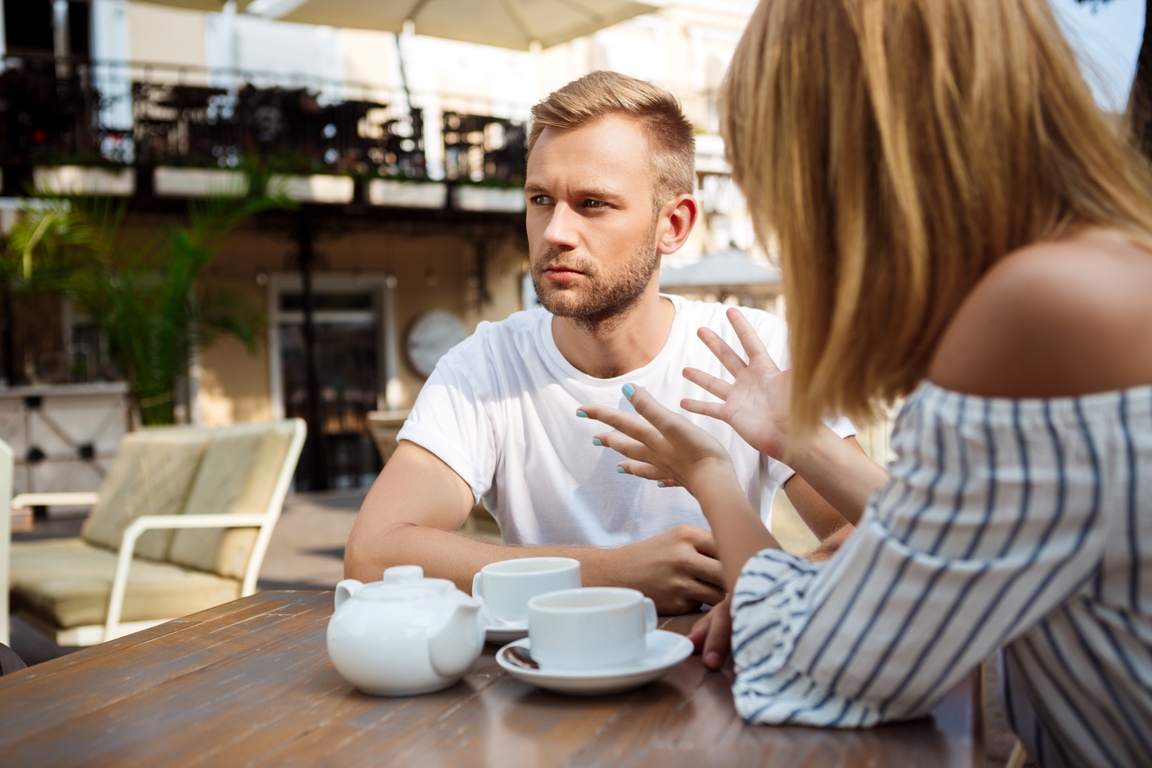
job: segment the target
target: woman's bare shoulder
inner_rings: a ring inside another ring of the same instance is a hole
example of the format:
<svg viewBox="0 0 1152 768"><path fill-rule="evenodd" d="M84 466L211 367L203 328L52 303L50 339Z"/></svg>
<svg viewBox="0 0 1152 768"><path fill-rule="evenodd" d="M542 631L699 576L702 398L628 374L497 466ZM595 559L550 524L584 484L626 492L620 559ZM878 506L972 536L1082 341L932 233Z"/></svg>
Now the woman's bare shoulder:
<svg viewBox="0 0 1152 768"><path fill-rule="evenodd" d="M929 371L929 379L945 388L977 395L1015 398L1072 396L1152 383L1152 253L1115 234L1097 231L1058 241L1036 244L1007 255L988 272L961 306L941 339Z"/></svg>

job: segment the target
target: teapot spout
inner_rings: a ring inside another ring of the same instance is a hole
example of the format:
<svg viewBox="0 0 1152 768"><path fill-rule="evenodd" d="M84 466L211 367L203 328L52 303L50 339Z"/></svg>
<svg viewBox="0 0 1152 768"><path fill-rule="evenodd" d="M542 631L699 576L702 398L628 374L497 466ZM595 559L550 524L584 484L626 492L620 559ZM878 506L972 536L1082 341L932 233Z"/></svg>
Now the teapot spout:
<svg viewBox="0 0 1152 768"><path fill-rule="evenodd" d="M480 601L470 597L462 596L454 612L447 622L429 637L429 650L432 666L439 675L446 678L459 677L478 658L484 642L484 635L479 621Z"/></svg>

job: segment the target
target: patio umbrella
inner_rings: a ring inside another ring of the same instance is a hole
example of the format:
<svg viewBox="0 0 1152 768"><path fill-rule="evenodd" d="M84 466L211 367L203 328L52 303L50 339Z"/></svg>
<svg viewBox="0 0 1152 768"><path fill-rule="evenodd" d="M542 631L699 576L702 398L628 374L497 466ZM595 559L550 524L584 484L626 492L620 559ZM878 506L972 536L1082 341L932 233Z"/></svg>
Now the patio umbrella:
<svg viewBox="0 0 1152 768"><path fill-rule="evenodd" d="M661 270L660 287L685 289L690 288L701 290L711 289L717 292L726 292L766 290L772 292L778 291L781 280L781 271L775 267L754 261L744 252L736 248L731 248L705 256L699 261L681 267Z"/></svg>
<svg viewBox="0 0 1152 768"><path fill-rule="evenodd" d="M222 10L225 4L224 0L142 0L145 2L152 4L195 10L218 12Z"/></svg>
<svg viewBox="0 0 1152 768"><path fill-rule="evenodd" d="M665 0L638 2L631 0L239 0L238 7L247 12L278 20L342 27L400 32L410 20L417 34L527 51L535 41L543 47L553 46L657 9Z"/></svg>

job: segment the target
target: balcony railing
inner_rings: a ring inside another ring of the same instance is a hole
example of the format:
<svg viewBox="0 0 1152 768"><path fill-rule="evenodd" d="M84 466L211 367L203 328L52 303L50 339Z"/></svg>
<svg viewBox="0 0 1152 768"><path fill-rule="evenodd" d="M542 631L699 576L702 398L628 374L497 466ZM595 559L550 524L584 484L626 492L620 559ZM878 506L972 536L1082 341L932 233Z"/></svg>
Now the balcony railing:
<svg viewBox="0 0 1152 768"><path fill-rule="evenodd" d="M121 166L180 166L221 169L262 168L275 173L339 174L398 180L425 179L517 186L523 183L526 161L526 107L477 98L442 94L411 94L385 87L256 73L149 65L6 56L0 67L0 165L7 168L67 164Z"/></svg>

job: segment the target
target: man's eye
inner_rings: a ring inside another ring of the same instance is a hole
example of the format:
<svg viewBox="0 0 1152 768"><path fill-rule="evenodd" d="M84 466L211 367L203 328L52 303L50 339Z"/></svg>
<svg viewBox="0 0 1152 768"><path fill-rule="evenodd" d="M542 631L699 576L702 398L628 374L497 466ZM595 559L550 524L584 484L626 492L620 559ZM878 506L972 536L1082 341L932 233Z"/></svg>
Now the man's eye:
<svg viewBox="0 0 1152 768"><path fill-rule="evenodd" d="M586 200L583 205L588 208L602 208L606 206L605 202L597 200Z"/></svg>
<svg viewBox="0 0 1152 768"><path fill-rule="evenodd" d="M536 195L530 198L531 203L534 205L546 206L551 204L551 198L545 195Z"/></svg>

